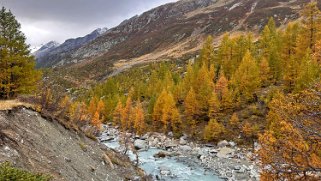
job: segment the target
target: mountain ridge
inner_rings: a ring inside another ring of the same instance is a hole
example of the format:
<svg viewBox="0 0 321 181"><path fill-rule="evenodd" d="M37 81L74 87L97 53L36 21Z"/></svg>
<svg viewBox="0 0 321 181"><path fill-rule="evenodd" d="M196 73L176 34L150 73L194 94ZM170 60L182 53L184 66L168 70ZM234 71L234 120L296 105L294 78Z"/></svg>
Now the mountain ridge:
<svg viewBox="0 0 321 181"><path fill-rule="evenodd" d="M225 32L235 33L253 31L257 33L262 30L270 17L273 17L278 26L284 25L299 18L299 11L310 1L300 0L230 0L226 1L220 0L189 0L185 1L179 1L159 6L141 14L124 21L117 26L108 30L106 33L87 44L65 55L59 61L59 57L52 57L55 61L51 67L60 67L81 76L86 76L86 78L99 80L111 74L111 71L118 71L119 66L127 66L132 64L166 60L175 59L186 56L188 57L195 56L206 36L213 35L218 41Z"/></svg>

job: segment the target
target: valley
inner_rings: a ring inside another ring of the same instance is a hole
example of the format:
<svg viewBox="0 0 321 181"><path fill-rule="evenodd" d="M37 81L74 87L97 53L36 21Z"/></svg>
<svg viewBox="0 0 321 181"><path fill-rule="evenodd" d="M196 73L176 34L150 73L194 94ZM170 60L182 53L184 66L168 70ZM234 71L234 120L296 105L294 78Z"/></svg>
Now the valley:
<svg viewBox="0 0 321 181"><path fill-rule="evenodd" d="M76 180L92 181L109 180L219 181L321 180L321 172L321 0L178 0L161 5L125 20L120 16L113 23L122 20L120 24L106 29L107 23L86 35L61 41L62 34L43 45L36 51L26 43L31 34L24 35L25 27L21 28L19 21L25 22L18 10L17 17L4 6L0 13L0 180ZM60 18L58 25L71 16L72 20L71 26L89 28L91 15L79 20L70 13L58 15L49 11L42 17L37 16L36 21L42 22L51 16ZM111 19L95 16L101 12L92 11L93 6L99 9L96 3L84 5L72 4L92 15L92 21ZM123 7L134 10L121 3L121 7L108 7L104 13L119 14L115 9ZM61 33L71 31L62 27Z"/></svg>

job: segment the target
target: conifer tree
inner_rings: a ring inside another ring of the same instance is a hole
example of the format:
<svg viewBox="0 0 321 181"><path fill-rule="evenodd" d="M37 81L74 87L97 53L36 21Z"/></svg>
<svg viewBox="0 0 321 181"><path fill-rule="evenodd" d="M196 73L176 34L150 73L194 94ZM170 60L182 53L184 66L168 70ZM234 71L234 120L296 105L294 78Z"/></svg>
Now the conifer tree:
<svg viewBox="0 0 321 181"><path fill-rule="evenodd" d="M321 32L320 27L321 29L321 13L317 5L317 2L312 2L308 4L307 4L303 11L302 12L303 21L303 25L301 33L300 32L301 36L299 38L300 45L297 50L298 50L300 55L304 56L305 55L304 51L308 48L313 52L310 53L314 53L316 50L316 44Z"/></svg>
<svg viewBox="0 0 321 181"><path fill-rule="evenodd" d="M218 114L219 113L221 108L221 104L217 96L216 92L213 91L209 100L209 111L208 115L210 119L211 118L214 119Z"/></svg>
<svg viewBox="0 0 321 181"><path fill-rule="evenodd" d="M234 130L238 128L240 123L239 119L236 113L234 113L230 119L229 121L229 125L233 128L231 129L235 129Z"/></svg>
<svg viewBox="0 0 321 181"><path fill-rule="evenodd" d="M232 78L232 82L236 96L240 98L243 100L248 101L253 99L253 95L255 91L259 88L261 84L260 73L259 69L256 63L252 57L249 51L248 51L244 57L239 67L235 73Z"/></svg>
<svg viewBox="0 0 321 181"><path fill-rule="evenodd" d="M171 130L175 133L179 133L181 125L181 121L178 109L177 110L176 104L172 95L170 92L168 92L164 89L158 98L155 104L153 114L154 124L155 130L160 124L158 123L161 123L162 128L164 132Z"/></svg>
<svg viewBox="0 0 321 181"><path fill-rule="evenodd" d="M92 125L96 127L96 128L100 130L101 128L101 124L102 124L99 112L97 110L94 114L94 116L93 116L91 121Z"/></svg>
<svg viewBox="0 0 321 181"><path fill-rule="evenodd" d="M310 86L316 79L320 77L321 69L320 65L317 62L312 56L309 49L308 49L306 54L303 58L300 64L299 70L298 72L298 76L296 80L295 87L296 91L299 91Z"/></svg>
<svg viewBox="0 0 321 181"><path fill-rule="evenodd" d="M199 107L196 97L195 92L193 88L190 88L190 90L187 95L184 102L185 115L188 121L193 120L197 115L199 115Z"/></svg>
<svg viewBox="0 0 321 181"><path fill-rule="evenodd" d="M214 55L213 38L212 36L208 36L204 44L200 54L200 60L201 66L206 65L204 66L208 67L212 64L214 64L214 59L215 59Z"/></svg>
<svg viewBox="0 0 321 181"><path fill-rule="evenodd" d="M122 123L123 107L122 102L119 100L115 109L114 108L113 117L113 121L114 125L122 125Z"/></svg>
<svg viewBox="0 0 321 181"><path fill-rule="evenodd" d="M217 95L218 99L219 99L221 104L220 105L222 109L226 109L231 108L233 103L232 96L232 95L228 87L228 81L225 76L223 72L221 72L220 75L220 77L215 86L215 91Z"/></svg>
<svg viewBox="0 0 321 181"><path fill-rule="evenodd" d="M122 124L122 129L125 130L132 130L133 126L133 111L132 102L131 93L128 94L130 95L128 95L125 107L123 108L122 115L122 120L121 118Z"/></svg>
<svg viewBox="0 0 321 181"><path fill-rule="evenodd" d="M225 133L225 129L224 126L215 119L211 119L206 127L205 126L204 133L204 139L208 141L218 141L221 136Z"/></svg>
<svg viewBox="0 0 321 181"><path fill-rule="evenodd" d="M268 86L270 84L271 78L270 69L268 61L264 58L263 59L260 63L259 65L260 73L261 81L263 82L261 82L263 86Z"/></svg>
<svg viewBox="0 0 321 181"><path fill-rule="evenodd" d="M92 118L96 112L97 107L98 99L97 97L93 97L90 101L88 109L88 113L89 113Z"/></svg>
<svg viewBox="0 0 321 181"><path fill-rule="evenodd" d="M140 101L139 100L135 108L134 126L134 127L136 131L136 134L140 135L142 134L146 131L146 127L144 115L144 111L142 105Z"/></svg>
<svg viewBox="0 0 321 181"><path fill-rule="evenodd" d="M211 80L210 75L208 69L204 64L198 72L196 80L195 79L194 89L196 93L196 98L200 107L201 112L203 113L207 113L208 105L208 95L210 95L214 88L214 82Z"/></svg>
<svg viewBox="0 0 321 181"><path fill-rule="evenodd" d="M261 35L260 44L261 52L261 58L265 58L268 60L271 71L273 78L274 83L275 83L281 79L282 69L283 61L282 63L280 48L281 50L280 39L281 39L276 29L275 23L273 19L274 18L270 18L268 23L265 27Z"/></svg>
<svg viewBox="0 0 321 181"><path fill-rule="evenodd" d="M13 14L9 10L8 12L3 6L0 12L0 98L4 98L6 99L14 97L18 94L25 93L30 93L36 88L37 82L40 78L40 72L35 69L35 62L33 56L30 55L29 47L26 43L26 38L20 30L20 25L15 18Z"/></svg>

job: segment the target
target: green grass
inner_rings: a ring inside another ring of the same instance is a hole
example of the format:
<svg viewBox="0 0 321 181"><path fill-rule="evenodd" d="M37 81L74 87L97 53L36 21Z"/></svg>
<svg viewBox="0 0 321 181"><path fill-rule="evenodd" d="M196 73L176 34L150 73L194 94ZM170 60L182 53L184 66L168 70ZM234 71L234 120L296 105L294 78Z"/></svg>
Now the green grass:
<svg viewBox="0 0 321 181"><path fill-rule="evenodd" d="M5 162L1 164L0 165L0 180L3 181L49 181L53 178L51 176L42 174L34 173L29 172L24 170L12 167L12 166L9 162Z"/></svg>

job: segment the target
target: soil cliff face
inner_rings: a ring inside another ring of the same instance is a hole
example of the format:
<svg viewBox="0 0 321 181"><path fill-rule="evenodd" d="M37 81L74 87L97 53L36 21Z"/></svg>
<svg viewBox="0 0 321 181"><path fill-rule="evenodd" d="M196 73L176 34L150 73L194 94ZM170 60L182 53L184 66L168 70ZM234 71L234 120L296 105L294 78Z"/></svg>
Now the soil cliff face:
<svg viewBox="0 0 321 181"><path fill-rule="evenodd" d="M128 159L87 138L72 131L66 129L58 123L53 120L49 121L45 119L38 113L25 108L16 108L9 111L0 111L0 162L9 161L16 167L22 168L29 171L49 174L53 176L55 180L81 181L120 180L142 180L143 173L138 169L134 167Z"/></svg>

